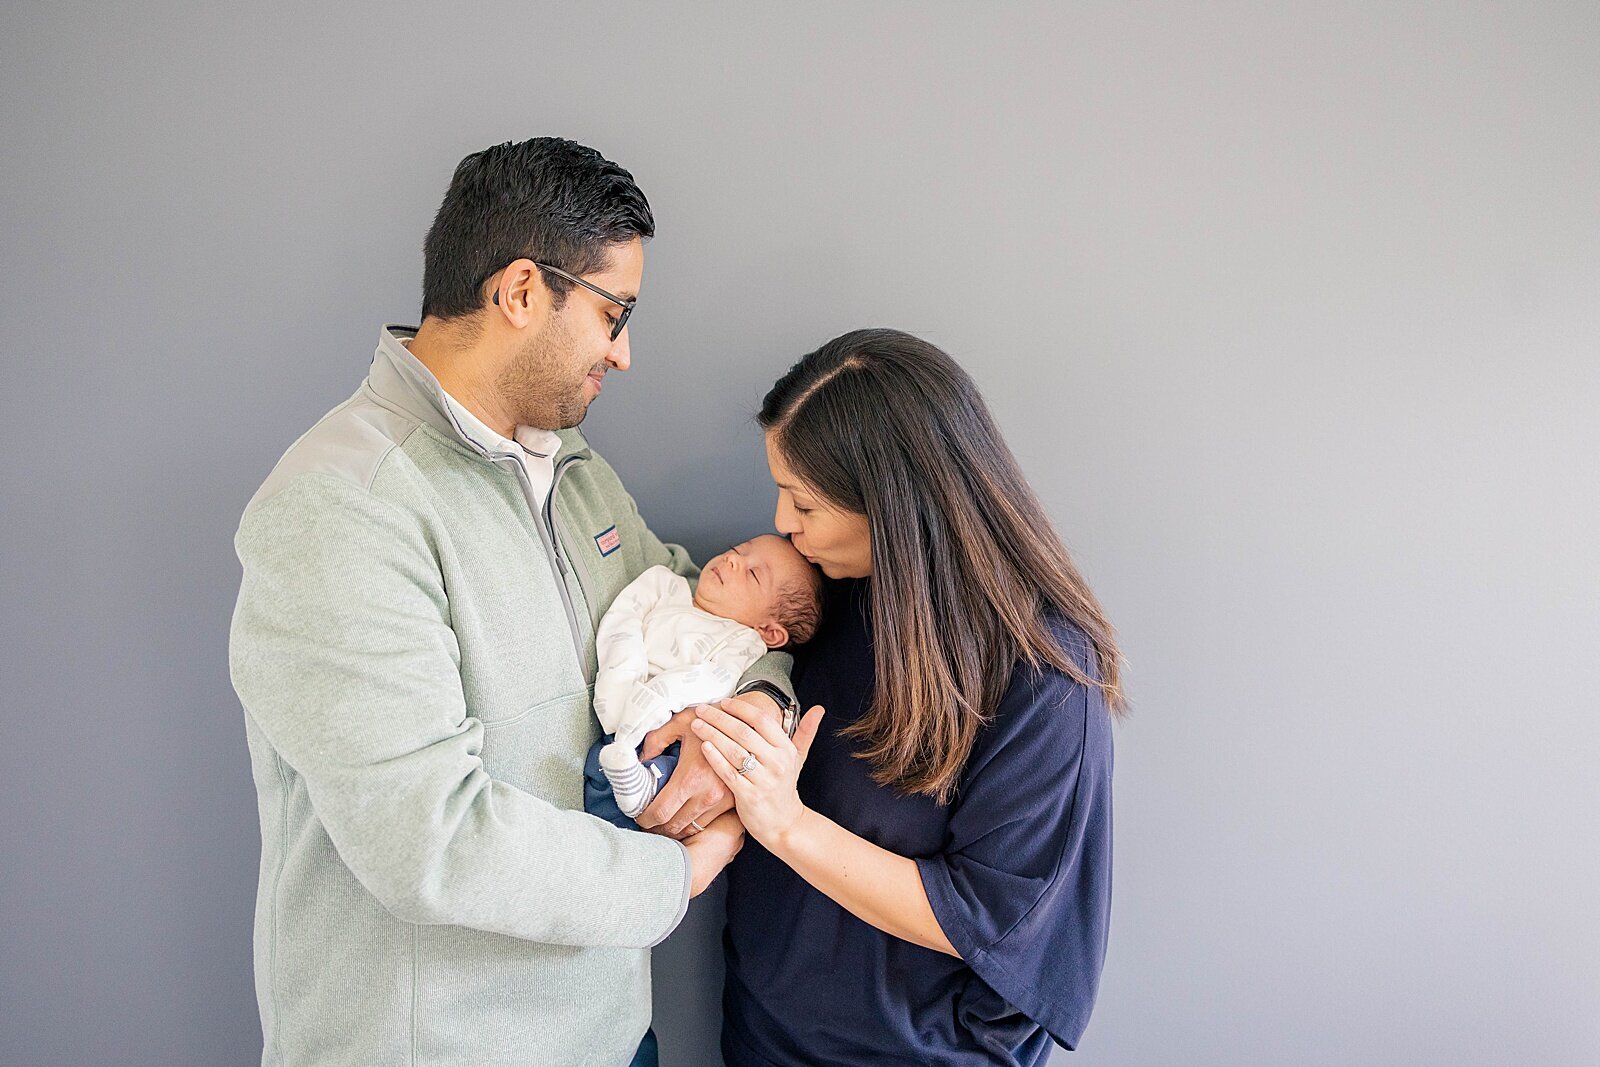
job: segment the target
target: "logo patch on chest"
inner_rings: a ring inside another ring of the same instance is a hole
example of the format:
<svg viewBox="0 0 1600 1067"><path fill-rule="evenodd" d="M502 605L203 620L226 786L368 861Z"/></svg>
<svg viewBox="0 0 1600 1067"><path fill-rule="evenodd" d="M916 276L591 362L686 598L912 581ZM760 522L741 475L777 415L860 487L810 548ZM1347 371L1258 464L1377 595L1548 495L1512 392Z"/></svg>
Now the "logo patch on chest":
<svg viewBox="0 0 1600 1067"><path fill-rule="evenodd" d="M606 557L616 552L621 546L621 537L614 525L595 535L594 540L600 555Z"/></svg>

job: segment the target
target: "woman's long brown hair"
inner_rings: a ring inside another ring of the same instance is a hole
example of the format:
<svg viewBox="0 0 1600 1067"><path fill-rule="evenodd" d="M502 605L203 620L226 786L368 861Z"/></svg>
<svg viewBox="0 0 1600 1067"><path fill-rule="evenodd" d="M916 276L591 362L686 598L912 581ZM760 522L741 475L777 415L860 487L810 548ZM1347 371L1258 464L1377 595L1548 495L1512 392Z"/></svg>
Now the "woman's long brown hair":
<svg viewBox="0 0 1600 1067"><path fill-rule="evenodd" d="M871 533L871 609L877 688L868 711L845 732L863 740L877 783L949 802L980 727L994 714L1019 660L1037 669L1049 666L1100 690L1113 714L1126 708L1114 631L1005 444L972 380L948 355L933 345L898 330L870 329L843 334L800 360L769 390L758 418L789 466L807 486L838 508L866 516ZM1046 617L1053 611L1086 636L1094 658L1086 670L1053 637Z"/></svg>

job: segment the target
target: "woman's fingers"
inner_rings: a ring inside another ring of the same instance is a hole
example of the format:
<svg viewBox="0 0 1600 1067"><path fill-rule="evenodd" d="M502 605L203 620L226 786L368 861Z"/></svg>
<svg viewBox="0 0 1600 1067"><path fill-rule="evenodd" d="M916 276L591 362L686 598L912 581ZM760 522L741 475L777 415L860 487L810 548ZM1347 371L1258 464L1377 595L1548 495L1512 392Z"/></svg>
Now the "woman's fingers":
<svg viewBox="0 0 1600 1067"><path fill-rule="evenodd" d="M730 766L737 766L742 763L749 751L704 720L694 728L697 734L723 756Z"/></svg>
<svg viewBox="0 0 1600 1067"><path fill-rule="evenodd" d="M759 756L771 744L745 722L718 706L709 705L700 709L700 722L704 723L742 745L748 751L754 752Z"/></svg>
<svg viewBox="0 0 1600 1067"><path fill-rule="evenodd" d="M710 764L713 768L735 794L748 784L716 746L710 742L702 742L702 747Z"/></svg>
<svg viewBox="0 0 1600 1067"><path fill-rule="evenodd" d="M788 740L780 722L767 710L749 702L735 697L719 702L718 706L754 730L768 743L781 748Z"/></svg>

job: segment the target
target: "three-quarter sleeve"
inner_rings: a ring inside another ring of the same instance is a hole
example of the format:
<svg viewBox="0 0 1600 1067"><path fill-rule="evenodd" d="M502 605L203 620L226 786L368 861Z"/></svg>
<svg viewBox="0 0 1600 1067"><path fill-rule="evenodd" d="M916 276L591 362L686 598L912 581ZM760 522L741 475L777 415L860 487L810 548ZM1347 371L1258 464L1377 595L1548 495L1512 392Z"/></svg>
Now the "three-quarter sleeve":
<svg viewBox="0 0 1600 1067"><path fill-rule="evenodd" d="M1086 1025L1094 1002L1107 943L1111 889L1111 792L1112 748L1109 716L1099 690L1053 670L1041 672L1020 668L968 763L955 796L943 851L917 861L930 904L944 933L972 970L1009 1004L1046 1029L1063 1047L1074 1048ZM1081 637L1067 645L1076 652L1086 651Z"/></svg>

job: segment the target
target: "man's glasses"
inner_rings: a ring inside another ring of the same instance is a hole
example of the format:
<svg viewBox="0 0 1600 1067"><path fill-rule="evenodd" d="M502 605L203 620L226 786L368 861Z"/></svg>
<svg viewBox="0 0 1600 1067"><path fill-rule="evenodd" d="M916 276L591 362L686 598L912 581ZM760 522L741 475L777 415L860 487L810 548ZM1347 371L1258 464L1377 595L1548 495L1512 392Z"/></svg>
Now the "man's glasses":
<svg viewBox="0 0 1600 1067"><path fill-rule="evenodd" d="M612 325L610 339L614 342L624 329L636 303L636 298L624 300L574 275L547 264L534 261L537 267L583 287L622 308L621 313Z"/></svg>

